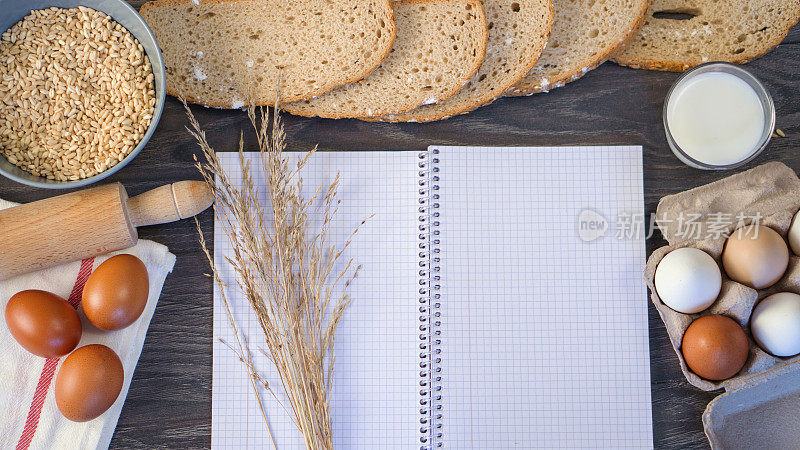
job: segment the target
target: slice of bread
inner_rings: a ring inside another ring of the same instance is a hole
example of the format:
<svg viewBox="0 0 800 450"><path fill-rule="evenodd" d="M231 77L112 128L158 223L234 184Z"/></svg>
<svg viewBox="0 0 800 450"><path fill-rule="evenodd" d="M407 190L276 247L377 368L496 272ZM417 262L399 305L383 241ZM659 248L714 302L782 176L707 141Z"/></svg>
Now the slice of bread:
<svg viewBox="0 0 800 450"><path fill-rule="evenodd" d="M162 50L166 67L168 93L177 96L183 94L188 101L218 108L240 108L249 103L260 105L274 105L279 79L281 102L311 98L341 85L357 81L376 69L389 52L395 37L395 26L390 0L202 0L158 0L143 5L140 12L154 33Z"/></svg>
<svg viewBox="0 0 800 450"><path fill-rule="evenodd" d="M553 0L555 15L552 33L539 60L526 77L505 94L509 96L529 95L562 86L568 82L576 80L592 69L606 61L615 49L632 39L644 21L650 0L618 0L598 1L572 0Z"/></svg>
<svg viewBox="0 0 800 450"><path fill-rule="evenodd" d="M465 113L492 102L524 77L537 61L550 34L553 21L553 10L551 0L482 0L489 31L488 41L485 59L477 73L459 92L452 97L435 104L422 106L405 114L381 116L378 120L392 122L426 122L444 119L459 114Z"/></svg>
<svg viewBox="0 0 800 450"><path fill-rule="evenodd" d="M800 0L654 0L649 10L645 23L631 44L613 57L613 61L625 66L654 70L683 71L708 61L725 61L735 63L745 63L763 55L779 44L787 34L789 30L800 18Z"/></svg>
<svg viewBox="0 0 800 450"><path fill-rule="evenodd" d="M313 99L284 104L283 109L295 115L335 118L352 118L390 114L398 114L412 110L423 104L431 104L454 95L475 74L484 58L487 40L487 26L480 0L401 0L393 3L397 33L392 50L378 69L362 80L321 95Z"/></svg>

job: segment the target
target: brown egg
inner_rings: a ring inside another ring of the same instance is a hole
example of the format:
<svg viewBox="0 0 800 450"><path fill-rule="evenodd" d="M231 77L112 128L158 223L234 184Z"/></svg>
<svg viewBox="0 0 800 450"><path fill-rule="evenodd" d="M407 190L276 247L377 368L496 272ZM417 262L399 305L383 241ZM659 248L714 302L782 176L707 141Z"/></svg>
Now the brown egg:
<svg viewBox="0 0 800 450"><path fill-rule="evenodd" d="M16 294L8 301L5 311L5 319L7 327L12 335L20 345L33 354L47 358L59 357L67 354L77 346L81 338L82 328L79 317L75 309L64 299L54 294L39 290L26 290Z"/></svg>
<svg viewBox="0 0 800 450"><path fill-rule="evenodd" d="M67 419L77 422L83 422L91 420L101 415L113 405L121 391L124 379L124 370L121 360L113 350L103 345L95 344L81 347L65 358L57 374L55 385L55 397L58 408Z"/></svg>
<svg viewBox="0 0 800 450"><path fill-rule="evenodd" d="M743 367L748 357L749 349L747 338L741 326L733 319L720 315L709 315L700 318L691 323L683 336L682 345L682 352L689 369L700 377L710 380L724 380L737 374Z"/></svg>
<svg viewBox="0 0 800 450"><path fill-rule="evenodd" d="M83 310L88 320L98 328L109 331L118 330L129 326L139 318L146 306L149 293L149 280L146 266L137 257L127 254L115 256L100 264L88 279L83 291L82 300Z"/></svg>
<svg viewBox="0 0 800 450"><path fill-rule="evenodd" d="M779 234L769 227L757 225L750 225L736 230L727 240L722 256L722 263L727 274L731 279L756 289L763 289L776 283L783 275L787 268L789 260L789 252L787 244Z"/></svg>

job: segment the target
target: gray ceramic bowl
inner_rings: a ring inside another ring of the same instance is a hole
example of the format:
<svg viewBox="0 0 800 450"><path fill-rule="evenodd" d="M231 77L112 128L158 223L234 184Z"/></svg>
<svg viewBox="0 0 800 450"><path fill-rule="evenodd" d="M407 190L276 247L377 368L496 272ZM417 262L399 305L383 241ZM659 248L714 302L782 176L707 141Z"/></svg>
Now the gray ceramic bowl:
<svg viewBox="0 0 800 450"><path fill-rule="evenodd" d="M0 35L33 10L51 7L73 8L79 6L85 6L105 13L132 33L142 45L150 61L154 74L156 97L155 111L149 128L134 150L122 161L113 167L95 176L77 181L63 182L52 181L45 178L32 175L10 163L0 154L0 175L30 186L53 189L66 189L84 186L106 178L123 168L138 154L147 143L156 128L162 113L166 96L165 85L165 71L162 55L152 32L135 9L123 0L57 0L53 1L33 0L1 0L0 5Z"/></svg>

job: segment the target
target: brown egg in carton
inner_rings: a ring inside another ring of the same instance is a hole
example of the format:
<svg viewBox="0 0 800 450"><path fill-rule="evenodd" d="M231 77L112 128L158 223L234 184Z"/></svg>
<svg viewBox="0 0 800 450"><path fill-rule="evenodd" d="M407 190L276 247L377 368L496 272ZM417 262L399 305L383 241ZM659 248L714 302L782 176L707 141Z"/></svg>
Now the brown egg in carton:
<svg viewBox="0 0 800 450"><path fill-rule="evenodd" d="M759 300L778 292L791 292L800 294L800 258L790 252L789 266L780 281L766 289L758 291L728 278L721 264L721 256L727 237L737 228L755 222L774 229L785 239L794 216L800 209L800 180L793 170L780 162L771 162L698 188L662 198L656 210L656 222L669 245L655 250L648 259L645 274L652 300L666 326L671 342L679 358L682 371L689 383L705 391L740 386L753 377L782 366L800 363L800 356L781 358L773 356L757 345L749 331L749 319L754 307ZM712 381L699 377L688 368L681 349L682 339L686 330L695 319L709 314L720 314L736 320L746 332L750 349L748 359L741 371L734 377L719 381ZM695 314L686 314L675 311L662 302L655 288L655 273L657 265L668 252L682 247L694 247L705 251L715 259L722 274L722 288L716 301L707 309ZM720 224L718 214L729 215L730 223ZM715 222L713 235L708 232L711 222ZM691 218L692 228L686 229Z"/></svg>

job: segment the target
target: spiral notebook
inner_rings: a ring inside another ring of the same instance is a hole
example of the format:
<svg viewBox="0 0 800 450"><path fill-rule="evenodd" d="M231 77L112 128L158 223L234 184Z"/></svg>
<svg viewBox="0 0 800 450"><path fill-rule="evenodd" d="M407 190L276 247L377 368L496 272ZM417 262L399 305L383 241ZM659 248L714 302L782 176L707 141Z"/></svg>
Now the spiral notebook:
<svg viewBox="0 0 800 450"><path fill-rule="evenodd" d="M641 275L645 260L641 147L582 147L494 148L432 147L426 152L318 152L302 175L307 189L328 184L341 172L341 206L333 227L332 242L343 241L363 219L373 214L347 251L364 268L349 289L353 301L338 329L332 401L335 447L344 449L411 448L652 448L652 429L646 288ZM221 449L273 447L244 368L233 351L223 343L233 335L217 291L214 308L212 447ZM264 405L278 449L302 449L304 444L282 404L286 397L276 389L277 399L264 392ZM234 316L253 348L259 349L261 332L243 297L230 290ZM273 386L281 385L267 359L254 349L255 366ZM217 232L214 240L216 260L220 263L231 251L225 235ZM232 175L239 173L237 153L219 154ZM265 189L263 174L256 174L257 185Z"/></svg>

